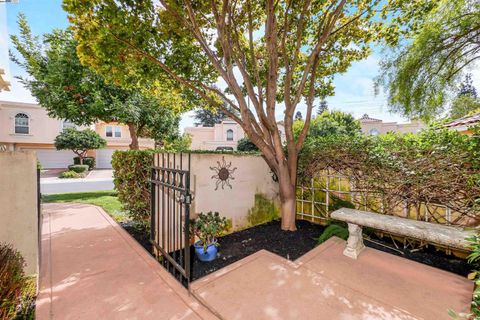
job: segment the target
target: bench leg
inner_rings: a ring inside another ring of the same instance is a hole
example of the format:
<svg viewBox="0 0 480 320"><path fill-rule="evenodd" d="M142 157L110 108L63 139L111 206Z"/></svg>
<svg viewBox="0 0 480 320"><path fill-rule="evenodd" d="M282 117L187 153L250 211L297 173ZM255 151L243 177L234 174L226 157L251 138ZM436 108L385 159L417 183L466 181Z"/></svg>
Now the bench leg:
<svg viewBox="0 0 480 320"><path fill-rule="evenodd" d="M343 252L344 255L353 259L357 259L357 258L361 252L365 247L363 242L362 229L359 225L348 223L348 227L349 235L347 242L346 248Z"/></svg>

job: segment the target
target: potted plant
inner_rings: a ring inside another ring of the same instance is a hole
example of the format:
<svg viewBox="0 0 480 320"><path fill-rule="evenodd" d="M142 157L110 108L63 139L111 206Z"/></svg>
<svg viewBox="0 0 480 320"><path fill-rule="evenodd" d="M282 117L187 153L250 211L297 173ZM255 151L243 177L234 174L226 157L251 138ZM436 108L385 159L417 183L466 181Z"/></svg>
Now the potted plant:
<svg viewBox="0 0 480 320"><path fill-rule="evenodd" d="M218 245L217 238L223 234L227 229L227 221L225 217L220 217L218 212L210 212L206 213L200 213L196 219L190 222L192 233L199 238L199 241L195 242L194 246L196 254L199 260L205 262L214 260L217 256L218 248L217 250Z"/></svg>

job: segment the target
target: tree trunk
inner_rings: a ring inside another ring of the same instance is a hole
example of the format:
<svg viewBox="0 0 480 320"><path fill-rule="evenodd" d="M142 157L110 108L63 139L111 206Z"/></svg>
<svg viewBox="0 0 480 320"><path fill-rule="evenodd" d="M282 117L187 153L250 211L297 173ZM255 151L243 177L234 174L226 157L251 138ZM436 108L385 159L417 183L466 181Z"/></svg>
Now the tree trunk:
<svg viewBox="0 0 480 320"><path fill-rule="evenodd" d="M138 139L137 130L135 125L131 123L128 123L129 133L130 131L131 142L129 146L131 150L138 150L139 148Z"/></svg>
<svg viewBox="0 0 480 320"><path fill-rule="evenodd" d="M295 183L296 177L291 177L289 173L289 169L287 165L282 165L278 171L278 179L280 195L281 205L281 229L288 231L296 231L296 189L296 185Z"/></svg>

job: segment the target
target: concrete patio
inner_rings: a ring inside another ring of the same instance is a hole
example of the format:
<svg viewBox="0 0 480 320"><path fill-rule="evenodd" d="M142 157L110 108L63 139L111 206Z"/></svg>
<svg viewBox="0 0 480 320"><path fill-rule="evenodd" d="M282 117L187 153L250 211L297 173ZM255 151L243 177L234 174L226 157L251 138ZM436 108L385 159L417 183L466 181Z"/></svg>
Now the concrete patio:
<svg viewBox="0 0 480 320"><path fill-rule="evenodd" d="M225 319L337 319L342 320L365 319L429 319L433 320L450 319L447 312L449 308L462 312L468 312L473 288L472 282L463 277L376 250L367 247L357 260L343 256L345 241L338 238L333 238L293 262L287 260L267 251L261 251L197 281L192 284L192 291L197 298L207 304L219 316Z"/></svg>
<svg viewBox="0 0 480 320"><path fill-rule="evenodd" d="M468 311L473 285L471 281L447 272L368 248L355 260L343 256L344 240L333 238L293 262L266 251L260 251L191 284L191 294L165 271L160 264L101 209L95 206L78 204L48 204L43 207L42 256L40 280L40 293L37 300L37 319L44 319L265 319L339 319L343 320L364 319L449 319L448 308L461 312Z"/></svg>

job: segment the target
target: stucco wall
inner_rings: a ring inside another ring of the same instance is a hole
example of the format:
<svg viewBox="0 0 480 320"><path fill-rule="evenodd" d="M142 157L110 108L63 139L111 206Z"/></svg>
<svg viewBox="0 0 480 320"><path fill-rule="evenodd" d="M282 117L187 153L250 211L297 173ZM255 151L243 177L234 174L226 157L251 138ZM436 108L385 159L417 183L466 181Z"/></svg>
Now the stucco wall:
<svg viewBox="0 0 480 320"><path fill-rule="evenodd" d="M252 225L252 221L258 222L264 217L270 217L278 214L279 201L278 188L278 183L273 180L270 168L260 156L250 155L206 154L192 154L191 155L191 187L194 197L191 209L192 215L202 212L216 211L231 220L234 231ZM229 172L230 177L222 183L218 173L220 168L226 168Z"/></svg>
<svg viewBox="0 0 480 320"><path fill-rule="evenodd" d="M38 229L37 206L37 182L36 157L33 152L0 152L0 195L0 242L4 242L11 243L15 248L21 252L26 262L26 271L28 274L37 273L38 249Z"/></svg>

